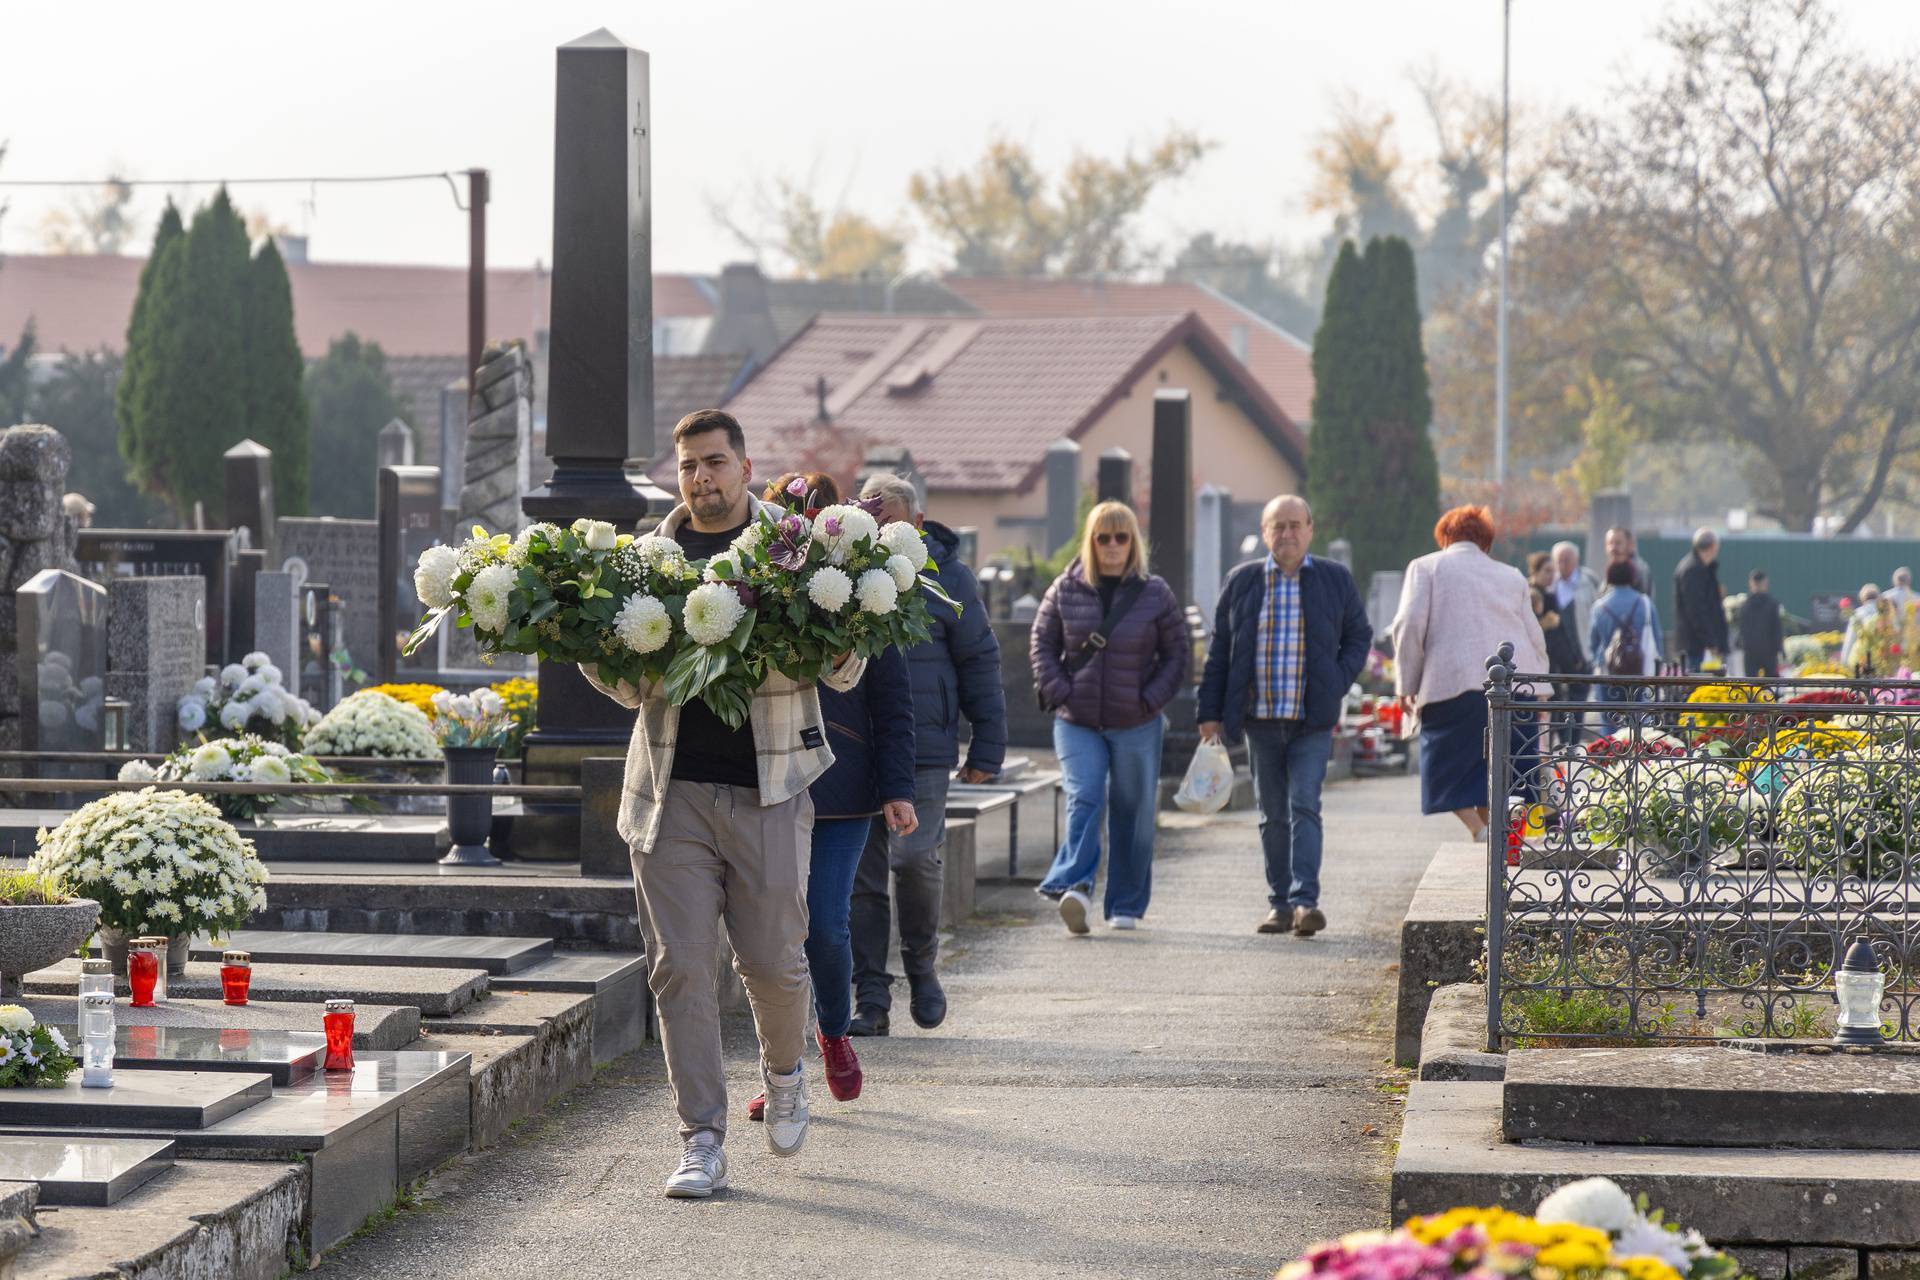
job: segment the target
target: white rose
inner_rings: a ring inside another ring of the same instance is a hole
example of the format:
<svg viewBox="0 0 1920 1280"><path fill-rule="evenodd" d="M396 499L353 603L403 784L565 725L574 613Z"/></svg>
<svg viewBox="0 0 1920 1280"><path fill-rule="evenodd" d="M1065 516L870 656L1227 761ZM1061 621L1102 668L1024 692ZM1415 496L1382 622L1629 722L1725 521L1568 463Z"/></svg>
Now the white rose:
<svg viewBox="0 0 1920 1280"><path fill-rule="evenodd" d="M19 1005L0 1005L0 1031L12 1033L23 1033L31 1030L35 1024L35 1019L31 1013Z"/></svg>
<svg viewBox="0 0 1920 1280"><path fill-rule="evenodd" d="M634 595L625 602L613 621L613 630L622 643L636 652L643 654L655 652L666 644L671 635L671 620L665 605L652 596ZM488 714L498 714L502 708L497 705ZM493 702L498 705L499 699L495 695Z"/></svg>
<svg viewBox="0 0 1920 1280"><path fill-rule="evenodd" d="M907 556L895 554L890 556L885 565L886 572L890 575L898 591L905 592L913 587L917 579L917 571L915 565Z"/></svg>
<svg viewBox="0 0 1920 1280"><path fill-rule="evenodd" d="M683 626L690 638L702 645L717 645L729 638L746 611L733 587L720 583L708 583L696 588L688 595L683 614Z"/></svg>
<svg viewBox="0 0 1920 1280"><path fill-rule="evenodd" d="M515 577L514 570L502 565L491 565L482 569L475 575L466 592L466 602L476 629L497 634L504 632L508 621L508 599Z"/></svg>
<svg viewBox="0 0 1920 1280"><path fill-rule="evenodd" d="M894 612L898 598L898 588L891 574L885 569L871 569L862 573L856 588L856 594L861 610L869 614L883 616Z"/></svg>
<svg viewBox="0 0 1920 1280"><path fill-rule="evenodd" d="M853 590L853 581L845 571L829 564L816 570L809 579L807 586L808 595L812 602L829 613L839 612L851 597Z"/></svg>
<svg viewBox="0 0 1920 1280"><path fill-rule="evenodd" d="M432 547L422 553L414 574L414 587L416 595L429 608L443 608L452 603L453 593L452 583L459 570L459 553L451 547L441 545Z"/></svg>
<svg viewBox="0 0 1920 1280"><path fill-rule="evenodd" d="M1632 1201L1618 1185L1605 1177L1592 1177L1564 1185L1544 1199L1534 1214L1537 1221L1548 1223L1572 1223L1612 1233L1624 1231L1640 1219Z"/></svg>
<svg viewBox="0 0 1920 1280"><path fill-rule="evenodd" d="M615 526L609 522L583 519L575 522L573 527L589 551L610 551L616 548L618 536Z"/></svg>

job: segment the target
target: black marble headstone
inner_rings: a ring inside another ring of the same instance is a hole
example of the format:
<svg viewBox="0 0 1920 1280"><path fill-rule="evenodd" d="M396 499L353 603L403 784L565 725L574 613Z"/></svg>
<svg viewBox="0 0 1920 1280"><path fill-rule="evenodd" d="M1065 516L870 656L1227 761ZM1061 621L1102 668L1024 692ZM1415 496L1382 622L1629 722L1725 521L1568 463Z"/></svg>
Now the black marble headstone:
<svg viewBox="0 0 1920 1280"><path fill-rule="evenodd" d="M251 547L270 552L275 524L271 450L250 439L244 439L223 454L226 519L227 527L234 530L247 529Z"/></svg>
<svg viewBox="0 0 1920 1280"><path fill-rule="evenodd" d="M1123 447L1113 446L1104 451L1097 461L1096 499L1101 502L1115 501L1134 506L1132 457Z"/></svg>
<svg viewBox="0 0 1920 1280"><path fill-rule="evenodd" d="M409 633L417 626L426 610L414 591L413 571L421 553L440 542L440 475L437 467L389 466L380 468L377 511L380 533L380 573L381 581L378 670L381 681L393 681L400 672L420 673L437 670L436 648L425 644L412 657L400 654Z"/></svg>
<svg viewBox="0 0 1920 1280"><path fill-rule="evenodd" d="M1148 539L1151 572L1163 578L1173 590L1176 599L1183 605L1192 601L1193 507L1191 397L1185 389L1162 389L1155 392L1153 420Z"/></svg>
<svg viewBox="0 0 1920 1280"><path fill-rule="evenodd" d="M1080 474L1081 446L1069 438L1061 438L1049 445L1045 453L1046 541L1045 551L1049 556L1075 538L1081 490Z"/></svg>

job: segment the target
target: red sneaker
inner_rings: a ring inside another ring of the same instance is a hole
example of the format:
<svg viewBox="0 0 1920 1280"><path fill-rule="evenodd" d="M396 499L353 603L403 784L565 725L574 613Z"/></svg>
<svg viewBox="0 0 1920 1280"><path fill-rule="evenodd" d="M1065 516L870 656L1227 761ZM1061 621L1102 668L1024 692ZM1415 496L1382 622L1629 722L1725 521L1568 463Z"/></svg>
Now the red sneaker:
<svg viewBox="0 0 1920 1280"><path fill-rule="evenodd" d="M830 1039L816 1033L824 1061L826 1082L833 1097L839 1101L850 1101L859 1097L863 1082L863 1073L849 1036L844 1035Z"/></svg>
<svg viewBox="0 0 1920 1280"><path fill-rule="evenodd" d="M757 1095L750 1100L747 1107L749 1121L764 1122L765 1100L764 1092Z"/></svg>

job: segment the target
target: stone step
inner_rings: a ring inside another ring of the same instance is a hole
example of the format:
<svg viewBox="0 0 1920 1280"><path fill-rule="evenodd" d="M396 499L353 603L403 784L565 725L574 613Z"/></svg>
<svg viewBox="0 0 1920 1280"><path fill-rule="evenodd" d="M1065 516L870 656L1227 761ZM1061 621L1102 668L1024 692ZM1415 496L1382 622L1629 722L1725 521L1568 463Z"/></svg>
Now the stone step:
<svg viewBox="0 0 1920 1280"><path fill-rule="evenodd" d="M510 974L496 977L492 984L495 989L597 993L616 987L637 978L644 981L646 973L646 957L640 953L564 951Z"/></svg>
<svg viewBox="0 0 1920 1280"><path fill-rule="evenodd" d="M1542 1140L1590 1143L1656 1142L1666 1146L1721 1148L1746 1147L1920 1151L1920 1054L1904 1052L1836 1053L1823 1044L1767 1053L1713 1045L1643 1048L1529 1049L1508 1053L1502 1104L1502 1130L1509 1143Z"/></svg>
<svg viewBox="0 0 1920 1280"><path fill-rule="evenodd" d="M109 1206L173 1166L174 1143L168 1140L59 1138L0 1136L0 1193L10 1184L33 1183L39 1186L38 1204L55 1206Z"/></svg>
<svg viewBox="0 0 1920 1280"><path fill-rule="evenodd" d="M95 1129L204 1131L273 1097L272 1077L263 1073L115 1069L112 1087L84 1088L77 1072L59 1087L0 1089L0 1127L67 1133Z"/></svg>
<svg viewBox="0 0 1920 1280"><path fill-rule="evenodd" d="M470 1083L471 1142L475 1151L493 1145L515 1123L537 1113L562 1094L591 1078L591 1068L576 1056L558 1052L555 1040L535 1034L435 1034L430 1042L444 1050L469 1054L473 1065Z"/></svg>
<svg viewBox="0 0 1920 1280"><path fill-rule="evenodd" d="M306 861L436 863L451 845L444 815L358 814L286 814L272 818L266 826L241 825L240 834L252 841L259 856L267 862ZM37 829L55 827L73 812L66 809L0 809L0 849L25 857L35 849Z"/></svg>
<svg viewBox="0 0 1920 1280"><path fill-rule="evenodd" d="M480 970L495 976L516 973L551 959L555 949L548 938L507 936L488 930L472 935L439 935L408 933L363 933L263 930L240 930L230 935L220 947L198 938L192 947L193 958L217 962L226 948L250 951L254 964L331 965L379 967L437 967Z"/></svg>
<svg viewBox="0 0 1920 1280"><path fill-rule="evenodd" d="M250 985L249 1004L274 1003L322 1004L330 998L350 998L358 1005L412 1005L429 1015L455 1014L487 992L488 974L477 968L409 967L368 965L256 962ZM179 998L219 1001L222 994L218 963L190 961L184 972L168 977L168 1004ZM58 995L76 991L80 962L73 958L28 976L22 985L29 994Z"/></svg>
<svg viewBox="0 0 1920 1280"><path fill-rule="evenodd" d="M651 1032L652 1004L644 956L595 953L561 953L542 965L496 980L495 993L532 992L589 994L593 1004L593 1063L598 1066L640 1047Z"/></svg>
<svg viewBox="0 0 1920 1280"><path fill-rule="evenodd" d="M164 1070L234 1071L268 1074L276 1087L293 1083L322 1068L325 1048L324 1034L267 1030L117 1026L116 1031L116 1067ZM72 1027L61 1028L71 1042L77 1042L78 1032Z"/></svg>
<svg viewBox="0 0 1920 1280"><path fill-rule="evenodd" d="M119 1027L181 1027L318 1032L323 1029L324 1005L265 1001L237 1007L215 1000L171 999L164 1005L138 1009L123 1003L115 1007L116 1022ZM397 1050L411 1043L418 1036L421 1014L417 1006L361 1004L355 1008L355 1050ZM77 1020L77 998L72 995L60 996L27 996L22 1003L40 1021L62 1026L74 1025Z"/></svg>
<svg viewBox="0 0 1920 1280"><path fill-rule="evenodd" d="M644 948L635 917L635 897L631 878L581 876L577 867L512 864L490 869L416 869L335 863L307 864L277 872L267 886L268 906L253 918L262 929L423 936L528 937L636 953Z"/></svg>

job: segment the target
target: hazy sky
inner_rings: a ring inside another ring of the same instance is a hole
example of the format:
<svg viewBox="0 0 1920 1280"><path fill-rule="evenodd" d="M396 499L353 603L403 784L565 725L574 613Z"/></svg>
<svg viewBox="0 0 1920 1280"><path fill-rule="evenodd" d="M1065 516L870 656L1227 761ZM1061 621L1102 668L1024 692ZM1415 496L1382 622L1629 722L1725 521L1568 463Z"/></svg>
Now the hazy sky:
<svg viewBox="0 0 1920 1280"><path fill-rule="evenodd" d="M810 177L821 199L883 215L904 213L906 179L918 168L971 162L995 130L1027 142L1048 162L1081 148L1112 153L1180 123L1220 144L1195 174L1151 206L1149 227L1166 238L1205 228L1243 238L1301 238L1315 229L1301 206L1312 140L1342 92L1393 107L1415 141L1425 130L1407 73L1423 65L1497 89L1500 63L1499 0L1179 0L974 0L962 5L845 0L708 0L652 5L545 0L541 5L342 0L303 6L196 2L190 5L13 4L0 23L0 140L11 141L0 179L94 177L117 169L136 178L248 177L492 169L491 259L499 265L551 260L553 47L603 25L652 55L656 268L708 271L740 253L707 210L773 176ZM444 183L363 187L239 187L237 201L309 233L315 260L464 263L467 228ZM1647 62L1659 0L1516 0L1513 33L1514 98L1549 107L1602 104L1624 70ZM1883 52L1920 48L1920 5L1908 0L1842 0L1852 37ZM0 250L35 250L41 216L66 193L15 190L0 229ZM164 192L141 191L142 251Z"/></svg>

